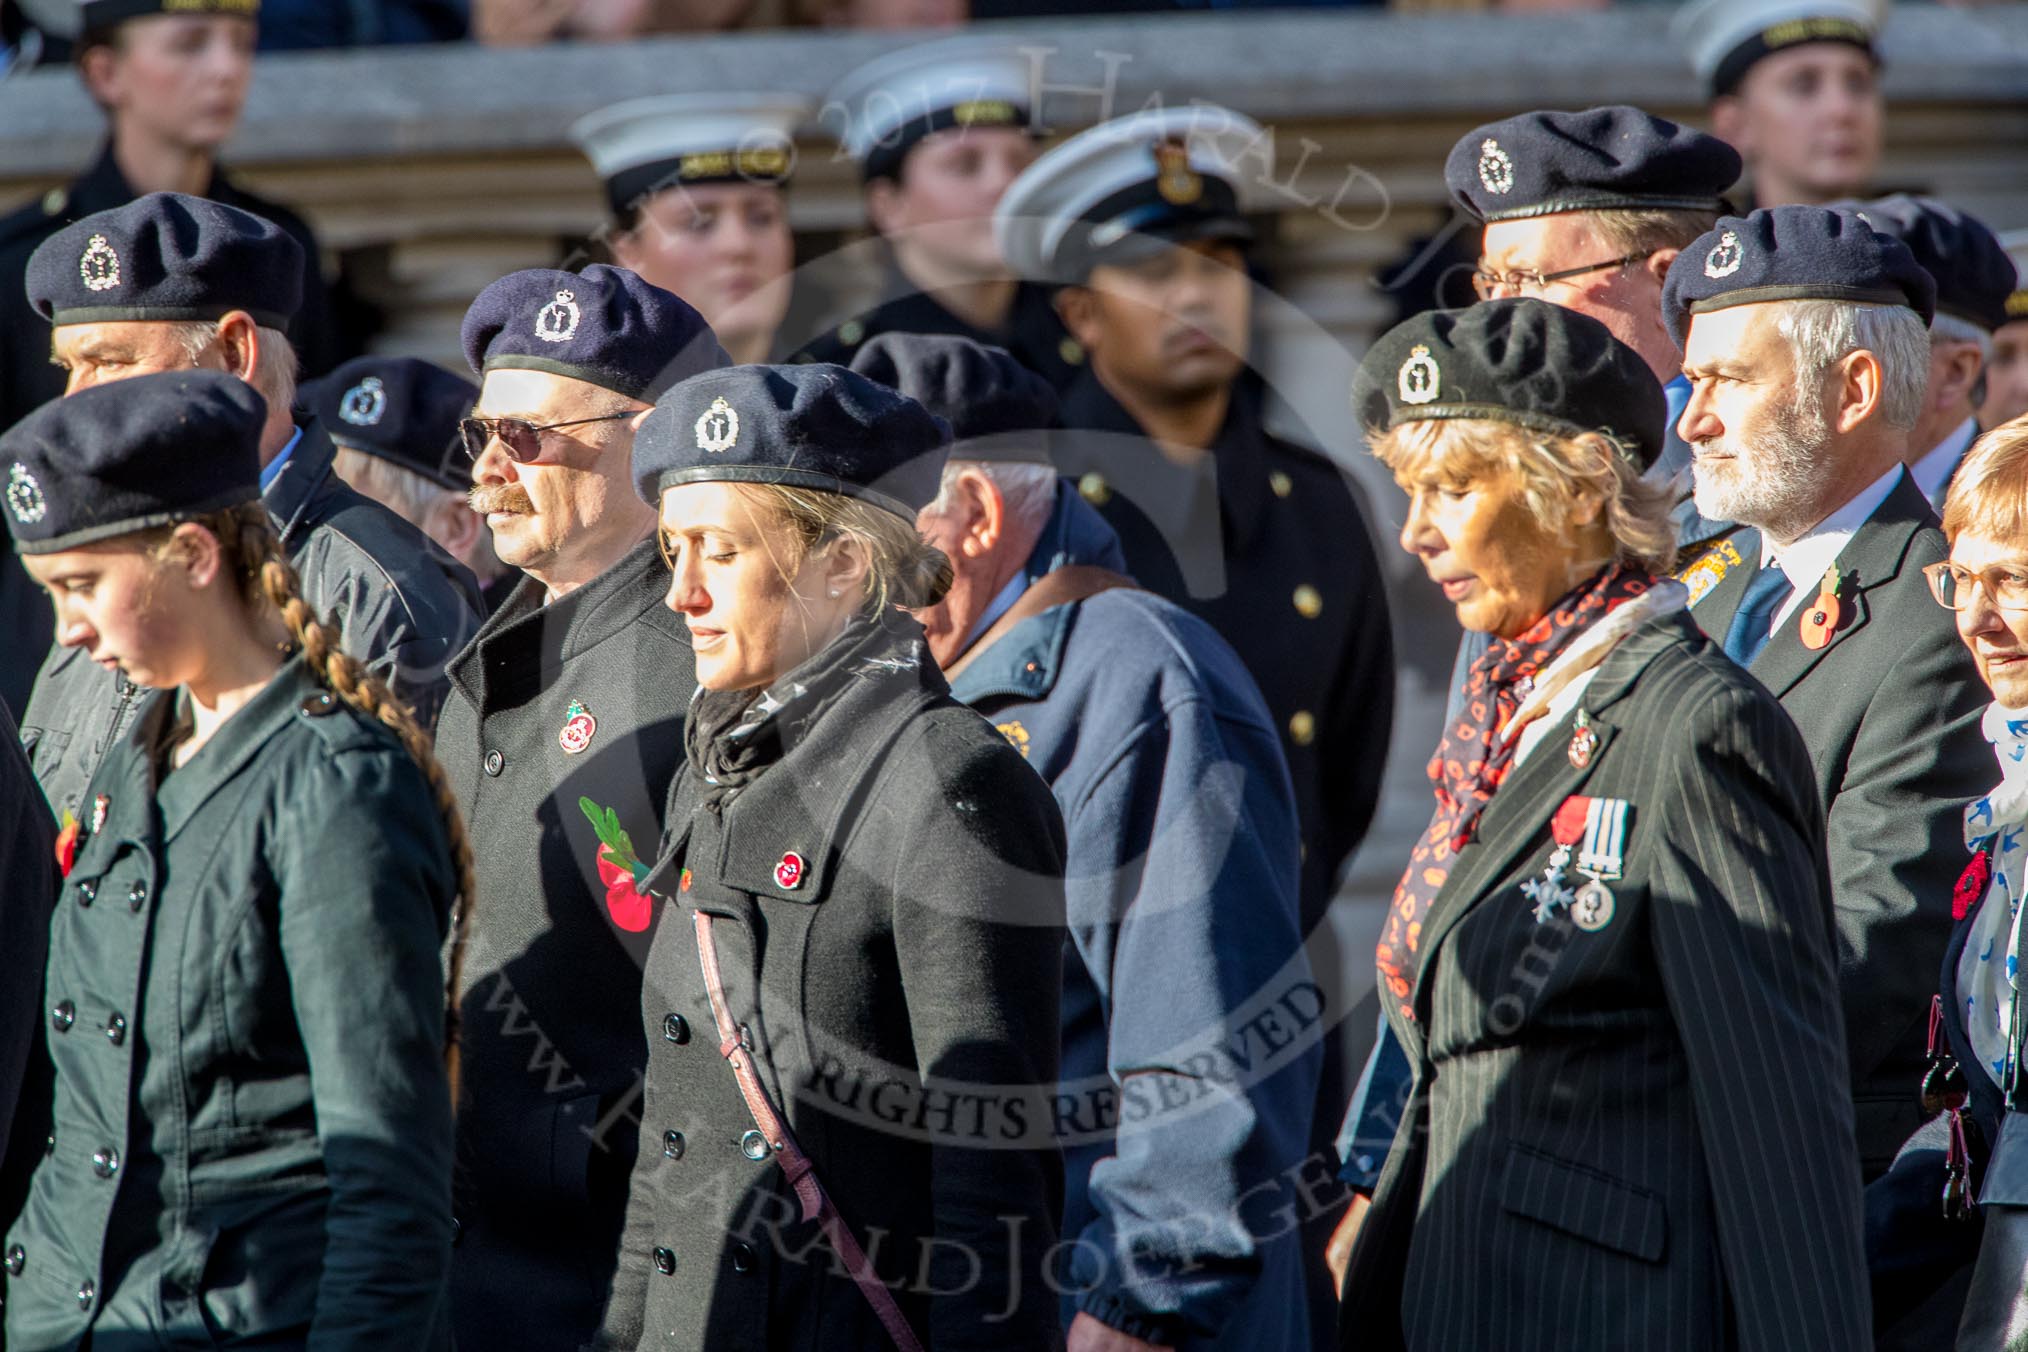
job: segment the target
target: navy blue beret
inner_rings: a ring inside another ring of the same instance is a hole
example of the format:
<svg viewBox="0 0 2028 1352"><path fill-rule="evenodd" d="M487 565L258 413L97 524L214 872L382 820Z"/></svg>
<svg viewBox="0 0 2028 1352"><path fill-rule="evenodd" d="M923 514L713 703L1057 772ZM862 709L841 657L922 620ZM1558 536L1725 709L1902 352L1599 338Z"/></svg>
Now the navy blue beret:
<svg viewBox="0 0 2028 1352"><path fill-rule="evenodd" d="M284 330L300 305L305 271L302 247L285 230L253 213L202 198L176 193L152 193L118 208L89 215L50 236L32 252L26 268L26 294L35 311L54 326L119 321L196 321L217 319L232 311L246 311L260 326Z"/></svg>
<svg viewBox="0 0 2028 1352"><path fill-rule="evenodd" d="M665 393L636 433L632 465L637 491L648 504L659 504L663 490L687 483L719 482L775 484L854 496L914 521L917 512L937 496L950 438L949 425L911 398L845 367L822 363L736 366L695 376Z"/></svg>
<svg viewBox="0 0 2028 1352"><path fill-rule="evenodd" d="M265 400L245 382L223 373L202 369L145 375L94 387L44 404L0 436L0 465L4 465L6 509L16 551L29 554L51 553L215 512L259 497L260 442L267 412Z"/></svg>
<svg viewBox="0 0 2028 1352"><path fill-rule="evenodd" d="M1354 383L1353 408L1363 427L1383 432L1413 421L1436 419L1489 419L1561 436L1604 431L1629 448L1639 468L1648 469L1662 451L1668 418L1666 397L1646 361L1590 316L1534 298L1490 300L1464 309L1425 311L1378 338L1362 361Z"/></svg>
<svg viewBox="0 0 2028 1352"><path fill-rule="evenodd" d="M731 362L703 317L685 301L621 268L595 263L576 273L546 269L522 270L494 281L479 294L464 317L461 335L464 356L478 375L497 369L530 369L581 380L650 403L678 381Z"/></svg>
<svg viewBox="0 0 2028 1352"><path fill-rule="evenodd" d="M1757 210L1745 217L1722 217L1713 229L1684 249L1670 268L1663 290L1664 321L1679 348L1684 345L1691 316L1743 304L1815 299L1912 308L1929 324L1935 309L1935 284L1907 247L1850 212L1820 207L1790 205Z"/></svg>
<svg viewBox="0 0 2028 1352"><path fill-rule="evenodd" d="M470 413L480 391L473 383L430 362L414 358L366 356L347 361L325 377L302 385L298 402L313 411L334 443L389 461L449 489L462 491L472 486L471 462L462 449L458 423Z"/></svg>
<svg viewBox="0 0 2028 1352"><path fill-rule="evenodd" d="M1445 178L1454 201L1481 221L1492 222L1577 211L1678 209L1717 212L1727 209L1722 195L1737 182L1743 168L1740 154L1724 141L1628 106L1609 106L1574 112L1537 110L1474 129L1454 146L1446 161Z"/></svg>
<svg viewBox="0 0 2028 1352"><path fill-rule="evenodd" d="M957 336L889 332L866 341L855 351L849 368L913 399L949 424L956 441L951 456L967 460L1048 464L1049 458L1046 430L1054 425L1059 402L1051 385L1002 349Z"/></svg>
<svg viewBox="0 0 2028 1352"><path fill-rule="evenodd" d="M1990 332L2009 322L2007 304L2018 283L2014 263L1996 236L1985 225L1948 204L1932 198L1899 194L1867 202L1838 203L1838 207L1858 213L1875 229L1901 240L1936 284L1936 309Z"/></svg>

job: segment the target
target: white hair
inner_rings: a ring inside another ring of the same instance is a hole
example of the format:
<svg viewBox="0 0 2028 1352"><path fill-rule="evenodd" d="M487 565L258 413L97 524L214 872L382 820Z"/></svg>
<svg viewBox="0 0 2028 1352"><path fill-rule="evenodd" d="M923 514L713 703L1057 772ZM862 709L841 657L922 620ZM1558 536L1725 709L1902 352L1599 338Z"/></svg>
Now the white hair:
<svg viewBox="0 0 2028 1352"><path fill-rule="evenodd" d="M1930 340L1933 347L1941 343L1969 343L1978 347L1982 364L1989 363L1992 358L1993 339L1991 333L1977 325L1952 315L1938 312L1930 326Z"/></svg>
<svg viewBox="0 0 2028 1352"><path fill-rule="evenodd" d="M1053 467L1043 464L952 459L944 466L938 495L928 509L934 515L944 515L952 509L952 498L958 478L967 471L979 473L991 481L1005 499L1007 518L1022 527L1036 526L1046 521L1054 506L1057 476Z"/></svg>
<svg viewBox="0 0 2028 1352"><path fill-rule="evenodd" d="M272 410L278 407L286 410L294 406L299 373L298 357L287 336L281 331L263 326L256 326L261 355L250 383ZM172 321L171 336L181 344L189 361L194 365L218 336L218 321Z"/></svg>
<svg viewBox="0 0 2028 1352"><path fill-rule="evenodd" d="M1921 416L1929 373L1929 331L1915 311L1899 306L1864 305L1832 300L1780 301L1776 327L1789 344L1798 389L1813 388L1832 364L1861 349L1874 354L1882 369L1881 413L1887 425L1898 430L1912 430Z"/></svg>

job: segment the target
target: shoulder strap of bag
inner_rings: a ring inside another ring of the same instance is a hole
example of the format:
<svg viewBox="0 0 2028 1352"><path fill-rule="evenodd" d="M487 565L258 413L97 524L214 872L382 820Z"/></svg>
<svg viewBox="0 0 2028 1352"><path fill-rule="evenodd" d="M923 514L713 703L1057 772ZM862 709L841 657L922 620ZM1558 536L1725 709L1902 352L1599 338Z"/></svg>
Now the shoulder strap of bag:
<svg viewBox="0 0 2028 1352"><path fill-rule="evenodd" d="M729 1009L708 914L698 910L693 917L702 971L720 1041L719 1050L733 1070L753 1123L773 1151L802 1208L802 1219L816 1221L900 1352L923 1352L921 1343L814 1171L814 1164L801 1149L770 1100L752 1062L751 1032L744 1026L735 1026Z"/></svg>
<svg viewBox="0 0 2028 1352"><path fill-rule="evenodd" d="M985 652L1022 622L1055 607L1082 601L1105 591L1116 589L1138 589L1138 584L1126 576L1093 565L1068 565L1052 571L1029 586L1017 600L964 654L943 670L947 680L953 680L979 655Z"/></svg>

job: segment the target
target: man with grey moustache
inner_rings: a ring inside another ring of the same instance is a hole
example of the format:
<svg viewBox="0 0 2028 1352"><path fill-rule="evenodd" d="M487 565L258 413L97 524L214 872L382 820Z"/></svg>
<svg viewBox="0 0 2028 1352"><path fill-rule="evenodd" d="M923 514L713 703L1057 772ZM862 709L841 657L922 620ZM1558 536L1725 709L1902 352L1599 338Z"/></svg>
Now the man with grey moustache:
<svg viewBox="0 0 2028 1352"><path fill-rule="evenodd" d="M464 354L483 386L461 434L472 463L471 507L487 519L499 559L527 576L449 667L450 689L436 747L470 824L477 889L462 987L464 1103L460 1104L451 1301L460 1346L576 1348L595 1333L613 1270L636 1141L645 1046L640 1007L641 966L652 938L651 905L606 853L624 838L653 851L670 782L683 757L683 721L696 678L686 625L662 604L669 577L654 535L655 512L635 495L630 476L635 421L670 384L729 360L692 307L626 271L596 264L579 273L529 269L495 281L476 298L463 323ZM681 1016L672 1013L665 1036L690 1036Z"/></svg>
<svg viewBox="0 0 2028 1352"><path fill-rule="evenodd" d="M1705 516L1744 522L1692 588L1694 618L1781 701L1808 743L1824 808L1861 1172L1869 1180L1883 1172L1922 1119L1916 1091L1924 1076L1924 1025L1951 925L1952 884L1964 866L1962 807L1989 787L1990 763L1978 721L1988 698L1945 610L1933 601L1921 570L1948 554L1935 516L1903 464L1928 379L1935 284L1907 248L1854 213L1789 205L1723 219L1671 265L1663 309L1694 388L1677 430L1692 447L1696 505Z"/></svg>

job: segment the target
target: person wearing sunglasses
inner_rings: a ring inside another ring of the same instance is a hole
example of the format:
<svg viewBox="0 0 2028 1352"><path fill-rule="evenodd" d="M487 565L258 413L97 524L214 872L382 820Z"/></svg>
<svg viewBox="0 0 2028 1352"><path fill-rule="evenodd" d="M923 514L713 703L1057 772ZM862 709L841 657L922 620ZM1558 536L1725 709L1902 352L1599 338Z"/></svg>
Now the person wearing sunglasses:
<svg viewBox="0 0 2028 1352"><path fill-rule="evenodd" d="M1990 431L1971 447L1949 489L1942 522L1950 557L1921 569L1937 602L1951 613L1958 635L1992 698L1979 724L1997 764L1986 771L1988 789L1962 807L1962 845L1941 852L1959 879L1948 897L1953 923L1927 1028L1921 1098L1929 1120L1902 1146L1890 1171L1866 1189L1868 1253L1880 1347L1994 1349L2012 1345L1992 1332L2028 1314L2028 1191L2023 1191L2020 1156L1996 1165L2004 1125L2028 1106L2028 1095L2009 1088L2011 1070L2020 1063L2022 1018L2012 978L2022 956L2020 909L2028 865L2028 575L2028 418Z"/></svg>
<svg viewBox="0 0 2028 1352"><path fill-rule="evenodd" d="M84 218L47 238L29 260L26 294L49 328L44 346L64 377L65 396L144 374L196 368L223 370L250 384L266 401L260 493L311 606L335 619L343 648L381 678L426 731L433 727L447 689L444 665L478 627L479 594L472 573L399 515L349 488L336 472L334 443L316 418L297 414L297 355L287 335L301 296L301 248L282 227L236 207L185 194L157 193ZM78 813L79 799L105 751L130 727L140 696L126 676L91 662L80 650L51 646L20 724L37 776L56 814ZM40 644L32 629L20 640Z"/></svg>
<svg viewBox="0 0 2028 1352"><path fill-rule="evenodd" d="M599 858L602 848L628 838L647 851L660 836L665 795L683 756L684 711L696 681L685 624L662 604L668 577L653 538L655 511L633 492L634 422L669 385L730 360L697 310L627 270L595 264L578 273L537 269L510 274L480 292L462 322L463 353L482 386L473 412L458 425L472 508L485 518L501 561L526 575L452 666L437 749L472 828L478 887L486 902L475 914L459 1001L466 1031L456 1207L461 1233L452 1272L453 1322L460 1347L575 1348L592 1338L615 1264L647 1053L640 1015L641 968L652 933L648 900Z"/></svg>

